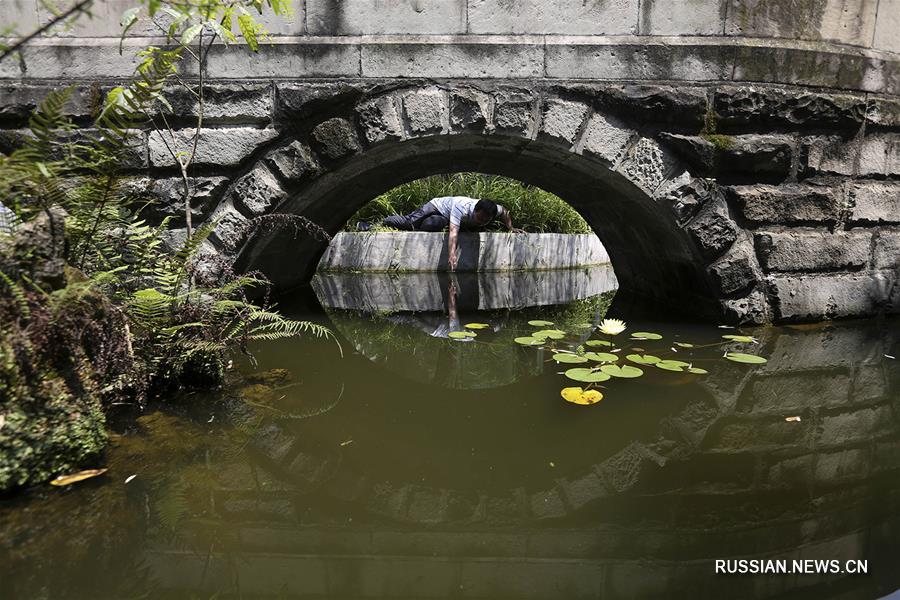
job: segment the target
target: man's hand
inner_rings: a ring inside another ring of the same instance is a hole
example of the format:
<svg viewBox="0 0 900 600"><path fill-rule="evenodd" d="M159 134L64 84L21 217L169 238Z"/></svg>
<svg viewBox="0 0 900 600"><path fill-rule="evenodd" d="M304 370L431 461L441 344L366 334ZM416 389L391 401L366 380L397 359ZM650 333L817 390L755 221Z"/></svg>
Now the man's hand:
<svg viewBox="0 0 900 600"><path fill-rule="evenodd" d="M449 269L451 272L456 270L458 262L458 257L455 252L448 257L448 261Z"/></svg>
<svg viewBox="0 0 900 600"><path fill-rule="evenodd" d="M519 228L511 228L510 231L512 233L520 234L524 234L525 232L523 229Z"/></svg>
<svg viewBox="0 0 900 600"><path fill-rule="evenodd" d="M452 272L456 270L458 261L458 239L459 225L450 224L447 244L448 256L448 266L450 271Z"/></svg>

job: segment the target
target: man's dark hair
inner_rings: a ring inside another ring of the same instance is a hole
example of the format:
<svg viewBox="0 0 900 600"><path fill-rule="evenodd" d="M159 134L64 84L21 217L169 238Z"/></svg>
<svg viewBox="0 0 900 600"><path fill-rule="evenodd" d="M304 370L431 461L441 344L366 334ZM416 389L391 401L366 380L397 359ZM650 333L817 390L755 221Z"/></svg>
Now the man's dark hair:
<svg viewBox="0 0 900 600"><path fill-rule="evenodd" d="M475 204L474 210L477 212L483 212L488 214L491 219L493 219L497 216L498 212L498 205L494 202L490 200L482 199Z"/></svg>

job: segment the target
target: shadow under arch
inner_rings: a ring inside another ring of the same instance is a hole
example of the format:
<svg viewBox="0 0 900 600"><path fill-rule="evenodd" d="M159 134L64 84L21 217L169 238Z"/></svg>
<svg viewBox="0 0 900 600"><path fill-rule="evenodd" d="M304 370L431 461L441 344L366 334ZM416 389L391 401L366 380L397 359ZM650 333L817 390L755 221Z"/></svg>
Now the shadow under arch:
<svg viewBox="0 0 900 600"><path fill-rule="evenodd" d="M554 193L572 206L588 222L609 253L620 286L616 305L642 306L690 317L711 319L721 314L721 304L706 271L707 263L688 233L677 224L676 215L668 204L652 197L621 173L551 142L497 134L450 133L382 143L363 151L317 176L272 211L306 216L334 235L361 206L398 185L434 174L472 171L509 177ZM234 265L240 270L258 269L267 275L278 290L288 290L308 283L328 243L277 230L258 235L242 248Z"/></svg>

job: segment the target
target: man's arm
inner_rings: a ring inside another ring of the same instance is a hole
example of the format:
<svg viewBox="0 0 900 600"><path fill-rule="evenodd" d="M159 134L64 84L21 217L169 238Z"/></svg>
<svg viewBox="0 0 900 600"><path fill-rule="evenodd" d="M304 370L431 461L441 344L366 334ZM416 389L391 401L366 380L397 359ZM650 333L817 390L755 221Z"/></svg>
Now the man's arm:
<svg viewBox="0 0 900 600"><path fill-rule="evenodd" d="M505 225L508 231L516 233L524 233L523 229L518 229L514 228L509 211L504 209L501 218Z"/></svg>
<svg viewBox="0 0 900 600"><path fill-rule="evenodd" d="M447 245L448 251L448 263L450 271L455 271L457 267L458 257L458 238L459 226L451 223L449 227L449 233Z"/></svg>

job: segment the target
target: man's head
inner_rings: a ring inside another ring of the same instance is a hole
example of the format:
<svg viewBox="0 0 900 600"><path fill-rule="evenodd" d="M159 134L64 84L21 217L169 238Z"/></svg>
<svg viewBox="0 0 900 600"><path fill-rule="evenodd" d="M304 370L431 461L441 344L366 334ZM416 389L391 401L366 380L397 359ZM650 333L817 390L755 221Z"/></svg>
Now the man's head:
<svg viewBox="0 0 900 600"><path fill-rule="evenodd" d="M485 226L498 215L498 206L494 201L482 199L476 203L473 213L473 219L478 226Z"/></svg>

